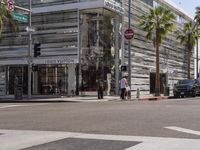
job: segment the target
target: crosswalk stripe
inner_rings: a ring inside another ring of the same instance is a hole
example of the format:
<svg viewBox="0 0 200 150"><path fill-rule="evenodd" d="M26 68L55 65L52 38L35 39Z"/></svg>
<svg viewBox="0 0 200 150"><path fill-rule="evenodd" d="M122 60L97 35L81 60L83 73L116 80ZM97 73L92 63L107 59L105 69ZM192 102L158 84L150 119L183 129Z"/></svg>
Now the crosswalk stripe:
<svg viewBox="0 0 200 150"><path fill-rule="evenodd" d="M0 109L5 108L18 107L23 106L25 105L7 105L5 106L1 106Z"/></svg>
<svg viewBox="0 0 200 150"><path fill-rule="evenodd" d="M19 105L8 105L0 106L0 109L8 108L19 107L28 107L42 105L47 105L45 104L29 104L23 105L17 104Z"/></svg>
<svg viewBox="0 0 200 150"><path fill-rule="evenodd" d="M167 127L163 127L171 130L173 130L186 133L197 135L200 135L200 131L197 131L189 129L179 127L173 126L169 126Z"/></svg>
<svg viewBox="0 0 200 150"><path fill-rule="evenodd" d="M42 131L20 130L0 130L1 135L0 136L0 149L3 150L17 150L39 145L46 143L52 142L63 139L68 138L86 139L107 140L122 141L126 141L141 142L138 144L133 146L126 149L127 150L178 150L176 149L187 150L199 150L200 148L200 139L190 139L176 138L154 137L136 136L116 135L94 134L90 134L74 132L68 132L46 131Z"/></svg>

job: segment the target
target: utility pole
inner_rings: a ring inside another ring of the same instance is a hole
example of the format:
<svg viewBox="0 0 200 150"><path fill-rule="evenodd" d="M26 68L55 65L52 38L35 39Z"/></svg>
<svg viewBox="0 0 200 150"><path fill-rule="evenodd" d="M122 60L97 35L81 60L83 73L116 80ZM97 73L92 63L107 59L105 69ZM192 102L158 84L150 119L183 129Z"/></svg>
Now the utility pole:
<svg viewBox="0 0 200 150"><path fill-rule="evenodd" d="M131 95L131 88L132 90L131 85L131 43L129 39L128 41L128 81L130 89L130 97ZM131 26L131 0L129 0L129 4L128 15L128 27L130 30Z"/></svg>
<svg viewBox="0 0 200 150"><path fill-rule="evenodd" d="M29 35L29 43L28 58L28 99L31 99L31 81L32 67L32 35L30 30L28 31ZM31 29L31 20L32 22L31 17L31 13L32 5L31 0L29 0L29 11L30 9L29 14L29 29Z"/></svg>

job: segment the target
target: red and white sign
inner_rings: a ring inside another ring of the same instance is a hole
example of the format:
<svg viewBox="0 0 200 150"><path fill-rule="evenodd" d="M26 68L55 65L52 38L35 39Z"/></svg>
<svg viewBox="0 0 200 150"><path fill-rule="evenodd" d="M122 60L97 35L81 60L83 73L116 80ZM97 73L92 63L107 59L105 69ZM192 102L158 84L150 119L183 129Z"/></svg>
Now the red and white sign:
<svg viewBox="0 0 200 150"><path fill-rule="evenodd" d="M128 40L131 40L134 36L134 32L131 28L127 28L129 29L126 29L124 33L124 37Z"/></svg>
<svg viewBox="0 0 200 150"><path fill-rule="evenodd" d="M7 0L7 7L9 11L14 11L14 1L12 0Z"/></svg>

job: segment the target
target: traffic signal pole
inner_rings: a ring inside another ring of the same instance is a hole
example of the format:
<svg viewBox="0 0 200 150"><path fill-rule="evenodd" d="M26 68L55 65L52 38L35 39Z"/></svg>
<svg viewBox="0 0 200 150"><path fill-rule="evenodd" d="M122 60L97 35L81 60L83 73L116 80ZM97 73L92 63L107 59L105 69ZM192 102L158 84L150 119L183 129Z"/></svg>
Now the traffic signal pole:
<svg viewBox="0 0 200 150"><path fill-rule="evenodd" d="M27 32L29 33L29 44L28 59L28 99L31 99L31 95L32 97L31 92L31 81L32 67L32 36L31 31ZM31 21L31 8L32 10L31 5L32 5L31 0L29 0L29 11L30 9L29 14L29 29L31 29L31 24L32 26Z"/></svg>

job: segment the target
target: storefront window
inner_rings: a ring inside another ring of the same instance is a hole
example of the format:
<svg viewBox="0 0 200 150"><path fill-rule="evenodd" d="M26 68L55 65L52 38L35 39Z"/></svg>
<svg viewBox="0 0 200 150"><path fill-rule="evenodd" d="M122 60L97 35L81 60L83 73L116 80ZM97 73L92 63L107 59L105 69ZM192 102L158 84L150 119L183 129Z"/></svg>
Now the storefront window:
<svg viewBox="0 0 200 150"><path fill-rule="evenodd" d="M37 68L37 72L36 70L33 74L33 85L32 90L34 95L38 95L36 94L43 95L67 95L68 81L68 70L67 65L38 65Z"/></svg>
<svg viewBox="0 0 200 150"><path fill-rule="evenodd" d="M81 26L80 24L81 30L81 42L82 46L81 51L81 72L82 78L81 91L92 91L96 90L96 83L98 79L104 80L106 86L107 79L107 75L111 73L111 80L114 80L115 76L115 71L113 70L115 67L115 59L119 59L115 52L119 50L120 41L115 39L120 39L119 31L120 17L115 13L108 10L101 8L103 9L95 9L85 10L81 11ZM116 49L116 43L119 46Z"/></svg>
<svg viewBox="0 0 200 150"><path fill-rule="evenodd" d="M26 66L7 66L7 75L8 73L7 80L7 93L10 94L14 94L14 89L17 85L18 86L22 87L23 91L24 92L22 93L26 95L28 92L28 67Z"/></svg>

